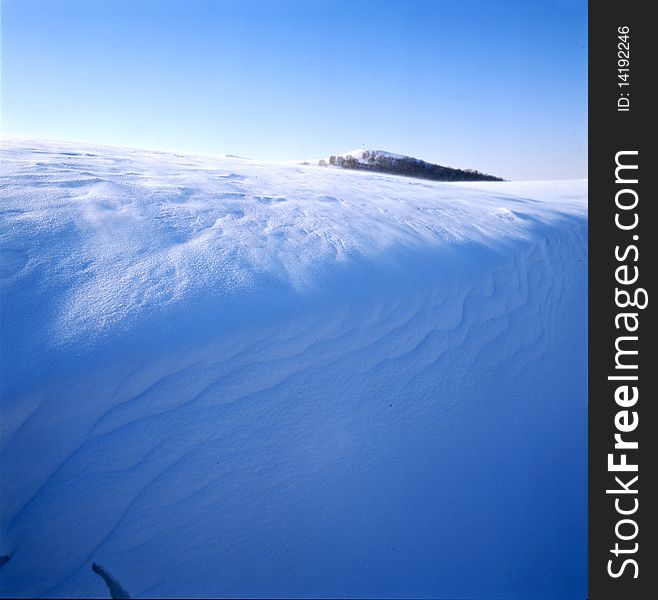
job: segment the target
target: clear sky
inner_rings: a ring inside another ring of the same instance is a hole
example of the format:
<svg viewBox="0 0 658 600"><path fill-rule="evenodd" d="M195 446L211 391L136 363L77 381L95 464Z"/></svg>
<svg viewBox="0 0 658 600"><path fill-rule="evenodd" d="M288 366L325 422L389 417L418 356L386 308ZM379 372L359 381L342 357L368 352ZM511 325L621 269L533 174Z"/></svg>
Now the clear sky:
<svg viewBox="0 0 658 600"><path fill-rule="evenodd" d="M470 167L512 179L580 178L587 176L587 3L576 0L389 1L385 0L271 0L2 0L2 131L6 135L64 139L207 154L222 153L277 160L318 158L360 147L389 150L456 167Z"/></svg>

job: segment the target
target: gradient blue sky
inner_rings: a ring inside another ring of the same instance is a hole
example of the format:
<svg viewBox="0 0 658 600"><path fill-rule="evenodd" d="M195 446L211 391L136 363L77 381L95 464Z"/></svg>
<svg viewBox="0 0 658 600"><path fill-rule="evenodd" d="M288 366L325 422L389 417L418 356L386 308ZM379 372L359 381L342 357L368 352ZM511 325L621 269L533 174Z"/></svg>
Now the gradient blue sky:
<svg viewBox="0 0 658 600"><path fill-rule="evenodd" d="M573 0L447 1L403 2L399 1L99 0L2 0L2 131L6 135L52 138L202 153L230 153L264 159L316 158L360 147L384 149L412 155L449 166L470 167L512 179L581 178L587 175L587 3Z"/></svg>

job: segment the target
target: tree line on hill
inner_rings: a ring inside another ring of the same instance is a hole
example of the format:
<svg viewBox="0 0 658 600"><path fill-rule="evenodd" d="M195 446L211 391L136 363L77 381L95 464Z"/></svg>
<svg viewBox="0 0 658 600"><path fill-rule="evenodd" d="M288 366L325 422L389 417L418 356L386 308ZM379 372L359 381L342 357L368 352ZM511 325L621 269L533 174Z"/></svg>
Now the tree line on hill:
<svg viewBox="0 0 658 600"><path fill-rule="evenodd" d="M504 181L501 178L470 169L458 169L446 167L410 157L398 157L380 153L375 151L365 150L362 155L362 161L351 155L341 156L331 156L328 162L323 159L319 161L319 166L335 166L347 169L365 170L439 181Z"/></svg>

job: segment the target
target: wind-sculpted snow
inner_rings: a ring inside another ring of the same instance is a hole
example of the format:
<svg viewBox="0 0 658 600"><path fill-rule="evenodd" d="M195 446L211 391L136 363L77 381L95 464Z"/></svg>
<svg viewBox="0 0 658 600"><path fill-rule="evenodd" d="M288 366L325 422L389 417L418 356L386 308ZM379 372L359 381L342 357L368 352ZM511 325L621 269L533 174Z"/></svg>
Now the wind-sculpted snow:
<svg viewBox="0 0 658 600"><path fill-rule="evenodd" d="M91 568L100 563L130 596L582 598L586 593L586 317L587 232L586 182L452 184L233 158L198 157L59 143L14 141L3 145L0 262L2 282L2 530L0 554L12 557L0 570L0 592L6 596L108 596L106 584Z"/></svg>

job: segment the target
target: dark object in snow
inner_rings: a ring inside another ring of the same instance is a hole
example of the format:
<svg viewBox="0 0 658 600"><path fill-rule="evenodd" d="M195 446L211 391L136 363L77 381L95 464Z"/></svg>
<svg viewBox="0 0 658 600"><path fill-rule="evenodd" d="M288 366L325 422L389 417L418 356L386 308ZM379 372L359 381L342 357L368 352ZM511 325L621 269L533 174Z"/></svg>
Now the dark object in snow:
<svg viewBox="0 0 658 600"><path fill-rule="evenodd" d="M94 562L92 565L92 570L100 576L105 582L113 599L129 599L130 595L103 567Z"/></svg>

